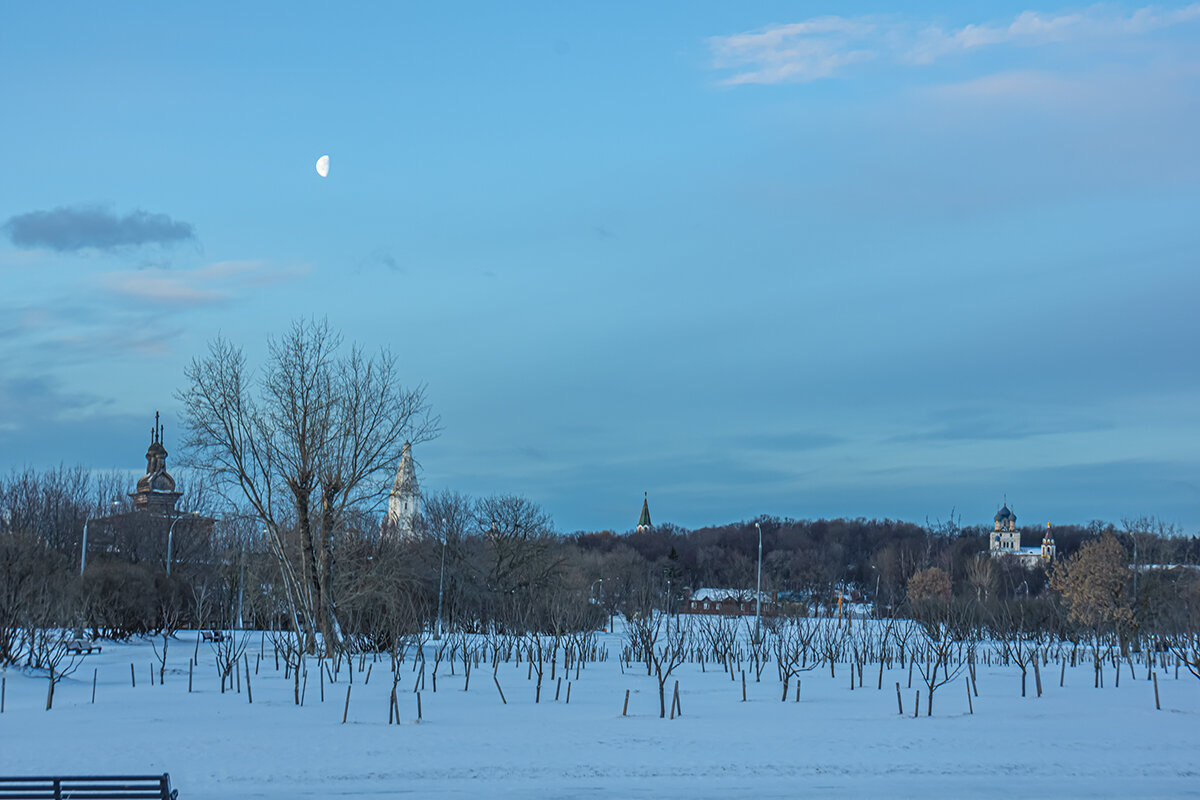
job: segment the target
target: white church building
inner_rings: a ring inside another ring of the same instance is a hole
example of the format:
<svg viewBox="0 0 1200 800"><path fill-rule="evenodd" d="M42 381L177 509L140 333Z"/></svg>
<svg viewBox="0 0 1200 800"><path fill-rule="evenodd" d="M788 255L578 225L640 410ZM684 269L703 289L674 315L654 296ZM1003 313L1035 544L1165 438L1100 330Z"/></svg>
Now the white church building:
<svg viewBox="0 0 1200 800"><path fill-rule="evenodd" d="M381 535L387 537L391 536L401 539L409 539L417 537L423 529L423 521L420 508L420 493L416 477L410 442L405 442L402 451L400 463L388 500L387 514L381 525Z"/></svg>
<svg viewBox="0 0 1200 800"><path fill-rule="evenodd" d="M994 517L994 528L990 535L990 543L989 552L992 557L1012 557L1018 559L1027 569L1052 562L1055 557L1056 549L1049 522L1040 547L1021 547L1021 536L1016 524L1016 516L1007 506L1006 502Z"/></svg>

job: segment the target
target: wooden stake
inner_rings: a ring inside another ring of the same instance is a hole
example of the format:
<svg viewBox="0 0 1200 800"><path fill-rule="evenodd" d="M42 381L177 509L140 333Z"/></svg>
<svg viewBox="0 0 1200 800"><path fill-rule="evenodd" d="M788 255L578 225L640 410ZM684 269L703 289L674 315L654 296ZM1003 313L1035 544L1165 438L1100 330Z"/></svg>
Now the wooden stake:
<svg viewBox="0 0 1200 800"><path fill-rule="evenodd" d="M741 674L742 680L742 702L747 702L746 685L746 678L745 673L743 670Z"/></svg>
<svg viewBox="0 0 1200 800"><path fill-rule="evenodd" d="M136 688L136 683L134 665L133 663L130 664L131 684L131 688Z"/></svg>
<svg viewBox="0 0 1200 800"><path fill-rule="evenodd" d="M421 695L419 691L416 695L418 716L417 720L419 723L422 719L422 714Z"/></svg>
<svg viewBox="0 0 1200 800"><path fill-rule="evenodd" d="M627 711L629 698L630 690L626 690L622 717L627 716Z"/></svg>
<svg viewBox="0 0 1200 800"><path fill-rule="evenodd" d="M919 702L920 694L919 689L916 692L914 704L914 718L917 718L919 715Z"/></svg>
<svg viewBox="0 0 1200 800"><path fill-rule="evenodd" d="M4 712L5 699L6 693L6 677L0 678L0 713Z"/></svg>
<svg viewBox="0 0 1200 800"><path fill-rule="evenodd" d="M96 688L97 682L98 668L94 668L93 682L91 699L91 703L94 704L95 700Z"/></svg>
<svg viewBox="0 0 1200 800"><path fill-rule="evenodd" d="M498 680L497 676L494 674L493 676L495 684L501 697L503 704L507 704L504 694Z"/></svg>
<svg viewBox="0 0 1200 800"><path fill-rule="evenodd" d="M192 694L193 688L193 662L189 661L189 677L188 692Z"/></svg>
<svg viewBox="0 0 1200 800"><path fill-rule="evenodd" d="M348 710L352 685L348 685L344 709L342 724L346 723L348 715Z"/></svg>
<svg viewBox="0 0 1200 800"><path fill-rule="evenodd" d="M571 688L572 683L568 680L567 695L566 693L565 704L569 704L570 700Z"/></svg>
<svg viewBox="0 0 1200 800"><path fill-rule="evenodd" d="M967 696L969 708L969 712L973 715L973 705L972 701L971 692L970 682L969 678L965 678L967 691Z"/></svg>
<svg viewBox="0 0 1200 800"><path fill-rule="evenodd" d="M248 657L245 657L244 662L246 681L246 686L248 699L248 703L252 705L252 695L250 673L248 659Z"/></svg>
<svg viewBox="0 0 1200 800"><path fill-rule="evenodd" d="M1037 695L1040 698L1042 694L1042 685L1038 660L1035 655L1033 662Z"/></svg>
<svg viewBox="0 0 1200 800"><path fill-rule="evenodd" d="M900 685L899 680L896 683L896 690L898 706L899 714L903 715L902 699Z"/></svg>
<svg viewBox="0 0 1200 800"><path fill-rule="evenodd" d="M562 678L560 675L557 679L557 682L555 698L556 703L559 699L559 695L561 690Z"/></svg>
<svg viewBox="0 0 1200 800"><path fill-rule="evenodd" d="M1153 678L1155 697L1156 710L1161 710L1159 699L1159 693L1158 686L1157 673L1153 673Z"/></svg>
<svg viewBox="0 0 1200 800"><path fill-rule="evenodd" d="M364 685L367 685L369 683L369 679L371 674L371 670L373 669L373 661L372 664L368 665L367 671L366 675L364 679Z"/></svg>
<svg viewBox="0 0 1200 800"><path fill-rule="evenodd" d="M1062 667L1060 675L1060 688L1064 687L1065 675L1065 671L1067 664L1067 659L1063 657L1062 662Z"/></svg>
<svg viewBox="0 0 1200 800"><path fill-rule="evenodd" d="M324 684L324 679L325 673L323 668L319 666L318 670L319 674L320 692L320 700L322 703L325 701Z"/></svg>

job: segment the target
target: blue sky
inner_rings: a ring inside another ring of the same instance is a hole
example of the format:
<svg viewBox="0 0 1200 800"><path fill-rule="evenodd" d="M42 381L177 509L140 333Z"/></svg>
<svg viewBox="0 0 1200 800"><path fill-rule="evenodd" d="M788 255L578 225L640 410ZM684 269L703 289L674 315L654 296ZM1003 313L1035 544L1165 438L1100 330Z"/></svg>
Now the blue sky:
<svg viewBox="0 0 1200 800"><path fill-rule="evenodd" d="M391 4L350 12L292 3L17 7L0 30L0 144L7 155L0 205L0 466L77 464L137 470L154 410L166 413L169 449L183 367L218 332L244 344L253 361L296 316L325 315L352 340L393 348L442 416L444 435L416 452L425 488L524 493L546 506L562 530L633 527L646 490L655 519L696 526L759 515L945 518L953 507L965 523L988 522L1005 493L1023 522L1081 522L1156 514L1194 534L1200 523L1200 322L1194 307L1200 296L1200 4L1066 6L971 2L913 4L693 3ZM332 158L326 180L312 168L320 154Z"/></svg>

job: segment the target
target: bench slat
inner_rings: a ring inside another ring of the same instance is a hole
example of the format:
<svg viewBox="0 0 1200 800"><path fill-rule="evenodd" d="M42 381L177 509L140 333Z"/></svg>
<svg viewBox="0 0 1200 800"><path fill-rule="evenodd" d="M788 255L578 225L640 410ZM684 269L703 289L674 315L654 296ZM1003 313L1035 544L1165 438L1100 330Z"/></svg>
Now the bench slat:
<svg viewBox="0 0 1200 800"><path fill-rule="evenodd" d="M0 776L0 800L95 800L171 800L178 794L170 789L169 773L156 776L135 775L117 776Z"/></svg>

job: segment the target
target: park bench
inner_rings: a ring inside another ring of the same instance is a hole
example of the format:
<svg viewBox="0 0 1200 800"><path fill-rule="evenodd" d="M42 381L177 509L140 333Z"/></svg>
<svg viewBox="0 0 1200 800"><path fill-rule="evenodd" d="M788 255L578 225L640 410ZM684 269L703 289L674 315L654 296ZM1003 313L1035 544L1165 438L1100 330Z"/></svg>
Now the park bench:
<svg viewBox="0 0 1200 800"><path fill-rule="evenodd" d="M102 651L101 645L91 642L76 639L72 641L67 645L66 650L68 653L79 654L90 654L94 651L98 653Z"/></svg>
<svg viewBox="0 0 1200 800"><path fill-rule="evenodd" d="M0 777L0 800L149 800L176 800L178 792L170 788L169 773L159 775L143 776L96 776Z"/></svg>
<svg viewBox="0 0 1200 800"><path fill-rule="evenodd" d="M201 633L203 642L204 641L222 642L225 638L224 634L218 630L206 630Z"/></svg>

